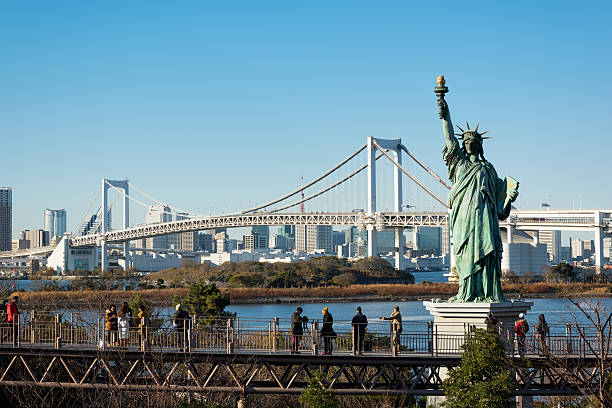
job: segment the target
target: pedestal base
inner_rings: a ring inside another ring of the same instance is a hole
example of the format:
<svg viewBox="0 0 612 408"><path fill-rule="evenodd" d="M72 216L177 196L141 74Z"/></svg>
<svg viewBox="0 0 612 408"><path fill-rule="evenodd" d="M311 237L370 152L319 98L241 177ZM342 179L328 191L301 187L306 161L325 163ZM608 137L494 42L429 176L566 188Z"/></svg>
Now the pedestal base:
<svg viewBox="0 0 612 408"><path fill-rule="evenodd" d="M514 345L514 324L520 313L525 313L533 307L533 302L524 301L468 303L459 303L427 301L423 304L434 318L433 327L433 352L440 354L456 353L460 351L460 347L463 343L463 336L475 328L486 328L485 320L489 312L500 321L500 336L507 352L512 352ZM445 397L428 397L427 402L428 406L440 407L445 400ZM521 406L526 407L530 406L530 398L519 397ZM445 379L447 375L446 369L440 369L440 378Z"/></svg>

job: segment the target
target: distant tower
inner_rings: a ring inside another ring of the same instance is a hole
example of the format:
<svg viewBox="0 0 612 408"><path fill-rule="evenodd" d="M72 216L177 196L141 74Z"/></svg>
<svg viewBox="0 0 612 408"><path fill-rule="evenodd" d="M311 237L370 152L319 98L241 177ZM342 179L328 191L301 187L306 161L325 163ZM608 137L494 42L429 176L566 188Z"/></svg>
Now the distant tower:
<svg viewBox="0 0 612 408"><path fill-rule="evenodd" d="M303 213L304 213L304 205L303 198L304 200L304 195L303 188L300 193L300 201L301 199L300 208L300 212ZM303 175L301 175L301 187L303 187Z"/></svg>
<svg viewBox="0 0 612 408"><path fill-rule="evenodd" d="M12 188L8 187L0 187L0 251L10 251L12 248L11 236L12 238Z"/></svg>

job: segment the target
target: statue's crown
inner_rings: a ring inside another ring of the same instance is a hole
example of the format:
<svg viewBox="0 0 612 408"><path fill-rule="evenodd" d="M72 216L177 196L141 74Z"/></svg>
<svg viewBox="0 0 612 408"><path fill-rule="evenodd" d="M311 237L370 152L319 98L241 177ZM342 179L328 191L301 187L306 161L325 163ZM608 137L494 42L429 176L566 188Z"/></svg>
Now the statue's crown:
<svg viewBox="0 0 612 408"><path fill-rule="evenodd" d="M462 129L462 128L457 125L458 129L463 133L455 133L455 135L459 137L459 139L463 140L468 139L475 139L481 142L485 139L489 139L491 137L484 137L482 136L488 132L489 131L487 131L480 133L478 132L479 124L477 124L476 128L472 130L469 124L466 120L467 130Z"/></svg>

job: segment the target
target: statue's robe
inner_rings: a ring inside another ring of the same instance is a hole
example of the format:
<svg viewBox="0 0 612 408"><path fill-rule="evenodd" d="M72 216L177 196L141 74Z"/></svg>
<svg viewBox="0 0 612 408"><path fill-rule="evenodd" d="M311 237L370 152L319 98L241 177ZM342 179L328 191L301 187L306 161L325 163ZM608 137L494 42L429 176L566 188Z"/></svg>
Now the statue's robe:
<svg viewBox="0 0 612 408"><path fill-rule="evenodd" d="M450 223L456 267L459 280L459 292L451 301L460 302L505 302L501 287L501 257L503 249L499 228L499 218L504 218L504 207L506 196L506 182L498 178L496 171L488 161L471 162L466 154L462 151L456 139L451 148L445 147L443 151L443 158L447 164L452 185L448 202L451 208Z"/></svg>

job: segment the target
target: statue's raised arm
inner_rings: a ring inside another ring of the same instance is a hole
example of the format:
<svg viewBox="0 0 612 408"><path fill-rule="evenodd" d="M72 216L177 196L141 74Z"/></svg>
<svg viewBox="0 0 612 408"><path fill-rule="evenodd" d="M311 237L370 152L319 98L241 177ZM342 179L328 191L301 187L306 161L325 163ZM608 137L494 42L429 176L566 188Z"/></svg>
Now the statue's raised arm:
<svg viewBox="0 0 612 408"><path fill-rule="evenodd" d="M439 116L443 123L443 130L447 147L450 149L457 140L453 132L453 128L448 105L444 97L448 90L448 89L445 85L445 80L443 75L436 78L438 86L434 90L437 96L438 110Z"/></svg>

